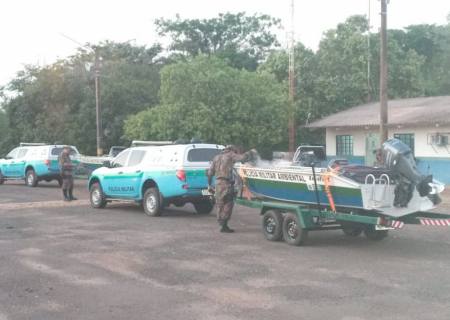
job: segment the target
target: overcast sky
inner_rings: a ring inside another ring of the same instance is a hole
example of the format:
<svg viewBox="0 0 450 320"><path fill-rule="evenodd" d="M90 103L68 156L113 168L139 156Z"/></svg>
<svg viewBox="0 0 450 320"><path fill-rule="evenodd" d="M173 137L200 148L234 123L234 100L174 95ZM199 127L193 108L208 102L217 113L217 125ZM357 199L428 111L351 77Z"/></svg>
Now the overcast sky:
<svg viewBox="0 0 450 320"><path fill-rule="evenodd" d="M212 17L222 12L230 12L265 13L281 19L286 29L290 28L290 0L164 0L160 1L144 0L111 0L107 1L93 0L0 0L0 38L2 42L2 49L0 53L0 85L6 84L26 64L48 64L73 53L78 45L60 35L64 34L82 43L95 43L103 40L126 41L133 39L138 45L149 45L158 41L153 22L158 17L174 18L177 13L186 18L203 18ZM368 14L369 0L295 0L295 28L296 38L312 49L316 49L324 31L334 27L352 14ZM412 24L428 23L433 24L445 24L447 15L450 11L450 0L391 0L388 9L388 28L400 28ZM373 31L377 30L379 23L379 0L371 0L371 16ZM284 46L286 42L285 33L281 32L280 40Z"/></svg>

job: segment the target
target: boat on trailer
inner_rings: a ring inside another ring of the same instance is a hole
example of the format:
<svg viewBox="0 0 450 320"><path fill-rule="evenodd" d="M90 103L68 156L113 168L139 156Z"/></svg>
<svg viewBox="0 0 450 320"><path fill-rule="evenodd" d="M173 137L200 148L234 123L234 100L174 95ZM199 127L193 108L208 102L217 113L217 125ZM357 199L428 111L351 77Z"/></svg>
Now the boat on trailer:
<svg viewBox="0 0 450 320"><path fill-rule="evenodd" d="M326 167L316 167L320 160L315 152L311 151L305 153L300 161L288 166L276 166L266 167L244 164L235 167L242 181L247 198L288 202L336 212L361 212L379 214L397 218L417 212L429 211L437 206L440 202L439 194L444 190L444 185L429 175L424 175L419 172L409 147L397 139L390 139L383 144L382 150L383 166L375 167L352 165L340 160L333 161Z"/></svg>

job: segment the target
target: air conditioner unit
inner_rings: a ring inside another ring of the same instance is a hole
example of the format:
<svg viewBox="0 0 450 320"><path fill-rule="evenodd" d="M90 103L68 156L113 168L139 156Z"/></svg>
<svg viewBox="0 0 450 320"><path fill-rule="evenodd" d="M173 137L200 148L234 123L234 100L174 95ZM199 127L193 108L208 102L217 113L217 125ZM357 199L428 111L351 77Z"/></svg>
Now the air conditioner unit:
<svg viewBox="0 0 450 320"><path fill-rule="evenodd" d="M431 144L434 145L440 146L444 146L448 145L448 136L439 134L436 134L431 136Z"/></svg>

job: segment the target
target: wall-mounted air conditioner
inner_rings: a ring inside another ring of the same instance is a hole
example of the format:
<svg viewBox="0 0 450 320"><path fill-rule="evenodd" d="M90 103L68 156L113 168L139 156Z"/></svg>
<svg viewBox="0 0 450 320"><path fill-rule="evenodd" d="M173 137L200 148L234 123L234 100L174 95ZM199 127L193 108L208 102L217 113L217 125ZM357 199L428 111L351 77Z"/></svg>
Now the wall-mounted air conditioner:
<svg viewBox="0 0 450 320"><path fill-rule="evenodd" d="M435 135L431 135L431 143L432 145L441 146L447 146L448 144L448 136L440 134L433 134Z"/></svg>

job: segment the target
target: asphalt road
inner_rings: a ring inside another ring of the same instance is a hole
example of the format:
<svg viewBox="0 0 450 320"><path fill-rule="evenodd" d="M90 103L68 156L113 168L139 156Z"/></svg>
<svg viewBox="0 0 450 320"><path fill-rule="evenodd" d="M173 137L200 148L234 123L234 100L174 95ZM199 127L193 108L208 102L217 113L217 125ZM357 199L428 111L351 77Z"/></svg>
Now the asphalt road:
<svg viewBox="0 0 450 320"><path fill-rule="evenodd" d="M389 237L380 242L372 242L363 237L348 238L340 231L316 232L310 234L307 246L293 247L281 242L266 242L260 230L260 218L257 211L241 207L236 207L231 225L237 232L233 234L219 234L214 216L199 216L189 207L167 209L162 217L154 218L145 216L140 208L131 204L114 204L101 211L90 208L84 182L78 182L76 194L81 200L68 204L61 201L60 191L54 183L31 189L19 183L8 182L0 187L0 320L21 319L156 319L202 320L265 319L450 319L450 228L411 226L390 233ZM449 211L448 203L442 207Z"/></svg>

